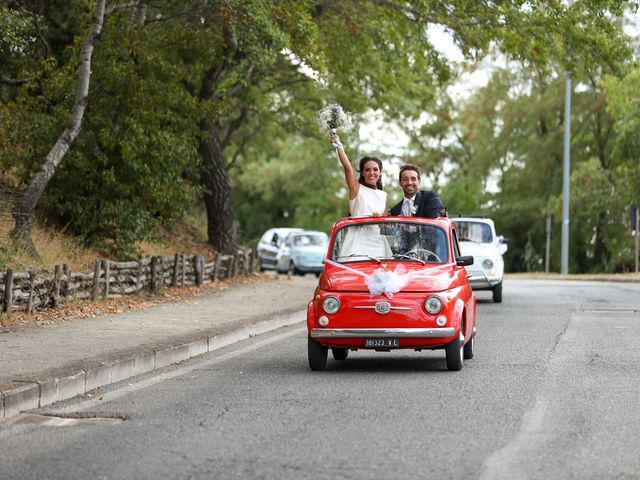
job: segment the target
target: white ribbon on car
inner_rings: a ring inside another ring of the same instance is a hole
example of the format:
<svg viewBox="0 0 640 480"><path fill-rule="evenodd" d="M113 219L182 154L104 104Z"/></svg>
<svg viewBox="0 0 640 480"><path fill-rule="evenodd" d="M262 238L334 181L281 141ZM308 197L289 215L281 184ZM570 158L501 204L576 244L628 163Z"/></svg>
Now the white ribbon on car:
<svg viewBox="0 0 640 480"><path fill-rule="evenodd" d="M414 276L421 273L420 271L412 272L407 272L406 267L399 263L393 271L380 268L377 269L370 275L345 265L327 259L326 262L327 263L365 278L364 281L368 288L371 297L385 295L390 299L407 285Z"/></svg>

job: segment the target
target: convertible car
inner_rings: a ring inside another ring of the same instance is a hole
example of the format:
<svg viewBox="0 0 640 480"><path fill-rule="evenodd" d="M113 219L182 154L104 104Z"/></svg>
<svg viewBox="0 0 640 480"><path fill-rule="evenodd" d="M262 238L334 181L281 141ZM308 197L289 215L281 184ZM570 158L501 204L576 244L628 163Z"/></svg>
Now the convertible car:
<svg viewBox="0 0 640 480"><path fill-rule="evenodd" d="M346 360L350 351L364 350L389 351L396 349L445 349L448 370L461 370L464 359L472 359L476 329L476 298L468 282L465 267L473 264L473 257L461 255L454 223L448 218L429 219L418 217L365 217L339 220L334 226L330 238L324 270L307 311L308 345L308 359L311 370L322 370L326 368L329 348L336 361Z"/></svg>

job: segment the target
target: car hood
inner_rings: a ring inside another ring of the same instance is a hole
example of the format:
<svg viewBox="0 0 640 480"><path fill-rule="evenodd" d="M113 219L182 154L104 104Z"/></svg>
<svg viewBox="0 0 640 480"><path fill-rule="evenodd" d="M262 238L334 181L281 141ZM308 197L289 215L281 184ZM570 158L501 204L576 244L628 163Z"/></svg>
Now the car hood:
<svg viewBox="0 0 640 480"><path fill-rule="evenodd" d="M451 265L432 265L428 264L424 266L416 263L394 262L386 262L381 265L374 262L363 262L343 264L336 264L328 261L325 266L324 273L320 279L319 287L326 291L370 291L366 281L379 269L395 272L400 275L409 275L408 283L402 288L402 292L438 292L447 290L457 286L457 280ZM402 266L396 271L397 264Z"/></svg>
<svg viewBox="0 0 640 480"><path fill-rule="evenodd" d="M495 244L491 243L478 243L474 242L460 241L460 249L462 255L471 255L475 257L480 257L499 256L500 254Z"/></svg>

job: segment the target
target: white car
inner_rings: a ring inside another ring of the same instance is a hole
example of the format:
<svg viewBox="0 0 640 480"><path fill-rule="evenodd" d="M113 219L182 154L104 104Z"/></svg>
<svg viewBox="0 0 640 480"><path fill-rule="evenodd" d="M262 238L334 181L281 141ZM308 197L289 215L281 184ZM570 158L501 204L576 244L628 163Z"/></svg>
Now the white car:
<svg viewBox="0 0 640 480"><path fill-rule="evenodd" d="M504 269L503 255L507 250L507 239L496 235L494 223L492 219L481 217L459 217L451 219L456 223L459 244L462 255L472 255L475 263L466 267L472 289L477 290L492 290L494 303L502 303L502 293Z"/></svg>
<svg viewBox="0 0 640 480"><path fill-rule="evenodd" d="M281 273L289 272L298 275L303 275L307 273L313 273L318 277L324 268L324 260L327 252L328 238L326 233L319 231L305 231L299 232L292 232L287 237L280 256L277 270Z"/></svg>
<svg viewBox="0 0 640 480"><path fill-rule="evenodd" d="M264 271L269 269L273 270L277 270L280 257L285 248L285 240L290 233L295 232L302 231L302 228L271 228L264 233L260 239L257 248L260 271Z"/></svg>

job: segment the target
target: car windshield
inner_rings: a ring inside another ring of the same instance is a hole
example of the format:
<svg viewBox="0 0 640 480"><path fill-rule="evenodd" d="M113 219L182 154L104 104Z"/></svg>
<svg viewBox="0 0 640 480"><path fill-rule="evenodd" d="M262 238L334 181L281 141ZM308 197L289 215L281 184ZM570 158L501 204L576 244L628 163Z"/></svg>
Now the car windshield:
<svg viewBox="0 0 640 480"><path fill-rule="evenodd" d="M489 224L483 222L473 221L460 221L456 220L455 222L457 229L458 237L459 241L469 241L479 243L493 243L493 237L491 228Z"/></svg>
<svg viewBox="0 0 640 480"><path fill-rule="evenodd" d="M314 234L303 234L301 235L297 235L293 237L293 242L292 242L294 246L324 246L326 243L326 238L324 235Z"/></svg>
<svg viewBox="0 0 640 480"><path fill-rule="evenodd" d="M444 230L433 225L407 222L380 222L378 223L360 223L345 226L336 233L331 253L331 260L341 263L360 261L378 261L395 259L401 261L425 263L446 263L449 258L449 249L446 234Z"/></svg>

